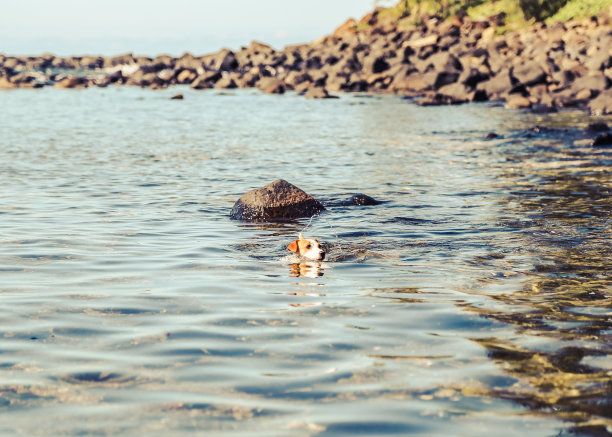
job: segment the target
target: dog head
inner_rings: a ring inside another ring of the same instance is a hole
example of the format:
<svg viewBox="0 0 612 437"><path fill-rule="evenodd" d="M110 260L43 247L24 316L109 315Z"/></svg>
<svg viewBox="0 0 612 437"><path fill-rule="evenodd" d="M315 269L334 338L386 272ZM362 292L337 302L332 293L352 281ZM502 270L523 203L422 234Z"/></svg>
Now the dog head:
<svg viewBox="0 0 612 437"><path fill-rule="evenodd" d="M323 260L325 257L325 252L321 248L319 242L315 239L305 239L300 232L299 238L289 245L287 249L293 252L302 257L314 260Z"/></svg>

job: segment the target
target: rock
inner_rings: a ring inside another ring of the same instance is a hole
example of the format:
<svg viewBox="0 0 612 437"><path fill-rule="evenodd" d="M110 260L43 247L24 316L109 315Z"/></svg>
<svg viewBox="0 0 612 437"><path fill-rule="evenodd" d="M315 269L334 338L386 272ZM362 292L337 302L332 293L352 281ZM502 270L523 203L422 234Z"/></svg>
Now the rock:
<svg viewBox="0 0 612 437"><path fill-rule="evenodd" d="M340 202L340 206L372 206L381 204L381 202L367 195L359 193L354 195L349 199L345 201Z"/></svg>
<svg viewBox="0 0 612 437"><path fill-rule="evenodd" d="M458 58L448 52L439 52L422 61L432 67L434 71L440 72L455 73L460 73L463 69L462 65Z"/></svg>
<svg viewBox="0 0 612 437"><path fill-rule="evenodd" d="M121 70L117 70L106 76L106 80L107 79L109 83L123 83L124 79L124 77Z"/></svg>
<svg viewBox="0 0 612 437"><path fill-rule="evenodd" d="M584 90L598 93L604 90L609 86L609 82L605 75L601 73L594 73L589 75L577 78L573 83L570 89L577 94ZM589 98L591 93L588 94L590 95L585 98Z"/></svg>
<svg viewBox="0 0 612 437"><path fill-rule="evenodd" d="M88 79L81 77L67 77L57 82L54 86L56 88L61 88L65 89L72 88L83 88L88 86Z"/></svg>
<svg viewBox="0 0 612 437"><path fill-rule="evenodd" d="M448 72L444 71L433 71L423 75L423 80L430 86L437 90L442 87L456 82L459 76L459 73Z"/></svg>
<svg viewBox="0 0 612 437"><path fill-rule="evenodd" d="M206 89L213 88L214 86L214 82L207 81L205 77L197 77L190 85L191 88L199 90L202 89Z"/></svg>
<svg viewBox="0 0 612 437"><path fill-rule="evenodd" d="M103 59L103 68L109 68L124 65L130 65L135 63L135 59L132 53L121 55Z"/></svg>
<svg viewBox="0 0 612 437"><path fill-rule="evenodd" d="M316 87L316 86L308 89L305 94L305 97L311 99L319 99L338 98L338 96L332 95L330 95L326 89L321 87Z"/></svg>
<svg viewBox="0 0 612 437"><path fill-rule="evenodd" d="M261 65L268 65L272 63L274 58L277 53L273 48L266 44L256 41L252 41L248 47L242 49L236 53L236 59L241 66L249 68L258 67ZM293 62L296 62L294 58Z"/></svg>
<svg viewBox="0 0 612 437"><path fill-rule="evenodd" d="M612 55L609 50L599 50L594 56L590 56L585 62L585 67L589 70L593 71L602 70L612 66Z"/></svg>
<svg viewBox="0 0 612 437"><path fill-rule="evenodd" d="M180 84L189 84L193 82L197 77L197 73L195 71L188 69L182 69L176 76L176 82Z"/></svg>
<svg viewBox="0 0 612 437"><path fill-rule="evenodd" d="M173 96L172 95L171 100L183 100L184 98L183 94L177 94Z"/></svg>
<svg viewBox="0 0 612 437"><path fill-rule="evenodd" d="M357 24L356 19L350 18L335 30L332 35L334 38L341 39L345 38L350 37L356 34L356 30Z"/></svg>
<svg viewBox="0 0 612 437"><path fill-rule="evenodd" d="M390 68L390 65L385 57L386 56L377 56L370 65L366 66L366 71L376 74L386 71Z"/></svg>
<svg viewBox="0 0 612 437"><path fill-rule="evenodd" d="M11 82L5 77L0 77L0 89L10 89L17 88L17 85Z"/></svg>
<svg viewBox="0 0 612 437"><path fill-rule="evenodd" d="M217 71L207 71L200 75L191 83L190 87L194 89L205 89L214 87L215 83L221 78L221 73Z"/></svg>
<svg viewBox="0 0 612 437"><path fill-rule="evenodd" d="M605 132L609 130L610 129L606 122L601 121L591 123L587 126L587 130L591 132Z"/></svg>
<svg viewBox="0 0 612 437"><path fill-rule="evenodd" d="M202 58L204 64L207 68L211 70L224 71L232 71L238 68L239 64L237 60L236 55L231 50L227 49L223 49L213 54L207 55Z"/></svg>
<svg viewBox="0 0 612 437"><path fill-rule="evenodd" d="M437 92L431 92L426 94L422 99L418 101L418 106L433 106L455 104L459 104L467 102L467 99L457 99L451 96L447 95Z"/></svg>
<svg viewBox="0 0 612 437"><path fill-rule="evenodd" d="M12 83L17 85L21 87L25 86L24 85L36 82L36 77L32 74L25 72L24 73L20 73L13 75L10 79Z"/></svg>
<svg viewBox="0 0 612 437"><path fill-rule="evenodd" d="M398 76L394 78L393 84L393 88L399 92L412 91L419 92L424 91L430 88L430 85L425 81L420 73L414 72L404 77Z"/></svg>
<svg viewBox="0 0 612 437"><path fill-rule="evenodd" d="M471 88L475 88L479 83L490 79L490 75L488 73L484 72L479 69L475 68L470 68L463 71L460 75L457 81Z"/></svg>
<svg viewBox="0 0 612 437"><path fill-rule="evenodd" d="M426 47L431 46L437 44L439 37L436 33L428 36L404 42L404 47L410 47L414 49Z"/></svg>
<svg viewBox="0 0 612 437"><path fill-rule="evenodd" d="M477 88L486 92L490 99L497 99L506 94L510 92L513 86L512 83L509 70L507 69L500 72L489 80L481 82L477 85Z"/></svg>
<svg viewBox="0 0 612 437"><path fill-rule="evenodd" d="M243 87L253 87L257 84L261 77L260 72L258 67L256 67L251 69L244 74L241 79L241 83Z"/></svg>
<svg viewBox="0 0 612 437"><path fill-rule="evenodd" d="M608 89L608 90L601 92L599 96L589 102L588 106L589 110L592 115L599 116L608 114L612 114L612 89Z"/></svg>
<svg viewBox="0 0 612 437"><path fill-rule="evenodd" d="M147 58L146 60L142 61L139 63L139 67L142 72L146 74L151 73L157 73L168 68L163 62L155 62Z"/></svg>
<svg viewBox="0 0 612 437"><path fill-rule="evenodd" d="M532 86L538 84L545 83L547 75L545 71L542 67L540 63L534 62L530 62L511 69L511 77L518 83L527 86Z"/></svg>
<svg viewBox="0 0 612 437"><path fill-rule="evenodd" d="M157 73L157 77L161 80L165 82L171 82L174 78L175 75L174 70L170 69L165 69L163 70L162 70Z"/></svg>
<svg viewBox="0 0 612 437"><path fill-rule="evenodd" d="M230 213L230 218L237 220L257 221L290 219L294 219L302 217L310 217L324 210L324 206L314 198L299 188L282 179L280 179L262 187L245 193L234 205Z"/></svg>
<svg viewBox="0 0 612 437"><path fill-rule="evenodd" d="M534 105L533 103L530 109L530 112L536 114L550 114L559 112L559 110L555 107L548 104L539 103L535 103Z"/></svg>
<svg viewBox="0 0 612 437"><path fill-rule="evenodd" d="M454 83L441 87L438 91L438 93L447 97L451 103L456 104L463 103L469 101L474 100L474 94L476 93L470 91L466 86L460 83Z"/></svg>
<svg viewBox="0 0 612 437"><path fill-rule="evenodd" d="M323 87L325 86L328 75L326 72L319 70L314 70L309 73L310 78L310 81L314 83L314 85L319 87Z"/></svg>
<svg viewBox="0 0 612 437"><path fill-rule="evenodd" d="M346 76L337 73L333 73L329 75L326 81L326 90L334 92L339 91L343 89L346 84Z"/></svg>
<svg viewBox="0 0 612 437"><path fill-rule="evenodd" d="M83 69L96 69L101 68L104 64L104 58L97 56L83 56L78 62L78 66Z"/></svg>
<svg viewBox="0 0 612 437"><path fill-rule="evenodd" d="M196 73L201 73L204 71L203 67L203 63L201 59L196 58L190 53L185 52L181 57L176 60L174 67L175 71L184 70L190 70Z"/></svg>
<svg viewBox="0 0 612 437"><path fill-rule="evenodd" d="M514 94L508 97L505 106L506 108L517 109L521 109L530 108L532 103L529 99L520 95Z"/></svg>
<svg viewBox="0 0 612 437"><path fill-rule="evenodd" d="M612 134L608 133L604 133L596 137L592 145L598 147L603 147L612 146Z"/></svg>
<svg viewBox="0 0 612 437"><path fill-rule="evenodd" d="M268 94L284 94L286 87L284 82L277 78L271 77L265 77L260 79L257 86L260 90Z"/></svg>
<svg viewBox="0 0 612 437"><path fill-rule="evenodd" d="M105 88L106 87L112 83L109 77L107 76L105 76L105 77L93 79L91 84L101 88Z"/></svg>
<svg viewBox="0 0 612 437"><path fill-rule="evenodd" d="M284 79L285 83L290 85L295 86L307 81L312 82L312 77L308 73L299 71L290 71Z"/></svg>
<svg viewBox="0 0 612 437"><path fill-rule="evenodd" d="M238 87L233 77L229 75L225 76L224 76L216 82L215 87L215 88L220 89L233 89Z"/></svg>

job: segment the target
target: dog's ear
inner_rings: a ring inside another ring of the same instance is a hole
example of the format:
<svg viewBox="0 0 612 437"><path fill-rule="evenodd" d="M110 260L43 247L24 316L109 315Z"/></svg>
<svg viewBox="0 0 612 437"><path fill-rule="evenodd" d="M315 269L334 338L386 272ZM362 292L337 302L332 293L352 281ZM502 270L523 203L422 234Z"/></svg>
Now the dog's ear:
<svg viewBox="0 0 612 437"><path fill-rule="evenodd" d="M288 246L287 245L287 249L293 252L298 252L298 240L296 240Z"/></svg>

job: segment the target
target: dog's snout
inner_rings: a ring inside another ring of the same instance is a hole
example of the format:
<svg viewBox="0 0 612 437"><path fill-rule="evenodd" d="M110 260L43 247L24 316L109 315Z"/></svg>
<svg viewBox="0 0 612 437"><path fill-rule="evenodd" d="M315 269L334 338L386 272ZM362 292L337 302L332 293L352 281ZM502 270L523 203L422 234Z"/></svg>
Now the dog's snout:
<svg viewBox="0 0 612 437"><path fill-rule="evenodd" d="M323 260L325 259L326 253L322 251L320 254L320 259Z"/></svg>

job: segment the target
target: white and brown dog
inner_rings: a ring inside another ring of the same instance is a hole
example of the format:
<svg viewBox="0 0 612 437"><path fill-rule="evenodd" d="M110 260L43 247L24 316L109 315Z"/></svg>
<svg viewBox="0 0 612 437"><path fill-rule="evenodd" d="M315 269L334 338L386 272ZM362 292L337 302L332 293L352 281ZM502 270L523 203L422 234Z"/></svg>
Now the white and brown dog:
<svg viewBox="0 0 612 437"><path fill-rule="evenodd" d="M305 258L313 260L322 261L325 257L325 253L322 249L317 239L305 239L300 232L299 238L289 245L287 249L295 253L299 256Z"/></svg>

